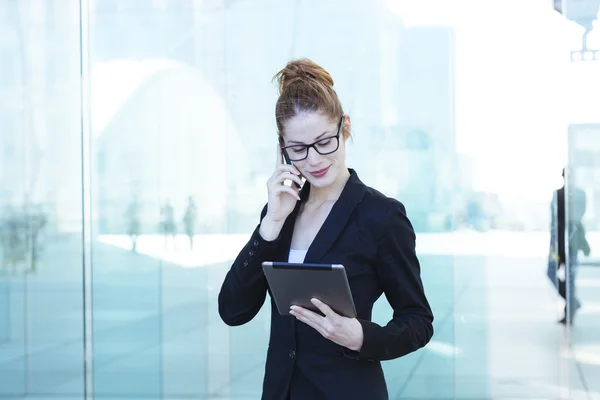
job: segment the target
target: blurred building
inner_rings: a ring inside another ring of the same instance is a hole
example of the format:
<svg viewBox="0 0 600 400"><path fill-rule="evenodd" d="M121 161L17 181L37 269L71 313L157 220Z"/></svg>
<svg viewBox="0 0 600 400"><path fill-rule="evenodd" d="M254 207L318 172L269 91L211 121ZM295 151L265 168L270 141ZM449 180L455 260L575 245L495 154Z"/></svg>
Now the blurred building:
<svg viewBox="0 0 600 400"><path fill-rule="evenodd" d="M120 60L95 64L92 75L92 100L94 111L91 115L94 139L93 187L95 211L99 224L98 228L101 233L123 233L127 224L124 214L128 204L134 199L140 202L143 234L157 232L160 206L168 199L175 208L176 221L180 223L189 195L197 199L198 217L202 222L204 232L226 232L227 216L239 203L230 199L234 197L229 187L242 187L249 177L248 170L239 167L245 165L250 155L243 147L235 126L229 117L223 101L197 70L180 63L156 60L137 61Z"/></svg>
<svg viewBox="0 0 600 400"><path fill-rule="evenodd" d="M189 193L197 196L211 230L230 229L249 229L264 200L255 189L257 181L266 180L270 172L276 135L273 111L277 91L270 78L292 58L306 56L325 66L334 77L348 77L334 83L347 113L352 117L354 137L349 153L349 164L357 169L364 181L405 202L417 230L441 229L451 212L457 172L454 124L454 41L451 28L408 28L379 1L366 9L363 1L296 2L294 7L272 0L226 2L205 0L168 2L155 0L151 8L142 1L93 0L90 4L90 52L81 55L91 66L91 127L81 125L80 91L79 26L74 24L80 8L39 0L3 9L15 29L4 29L1 42L7 56L1 67L9 78L0 89L4 101L0 107L4 158L0 169L3 197L19 202L35 201L53 204L63 230L77 229L81 214L77 188L80 182L82 128L91 128L93 135L90 152L95 214L100 230L119 231L121 212L137 190L152 198L147 218L158 218L153 212L166 197L183 202ZM206 186L220 193L211 199ZM376 174L379 165L390 174ZM359 26L348 25L349 20L361 22Z"/></svg>

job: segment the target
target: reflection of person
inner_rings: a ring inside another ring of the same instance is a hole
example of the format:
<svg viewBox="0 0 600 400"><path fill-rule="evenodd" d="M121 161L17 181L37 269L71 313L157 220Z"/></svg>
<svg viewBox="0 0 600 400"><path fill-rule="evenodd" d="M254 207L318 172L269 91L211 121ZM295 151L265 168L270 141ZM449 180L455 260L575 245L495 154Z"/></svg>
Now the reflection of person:
<svg viewBox="0 0 600 400"><path fill-rule="evenodd" d="M188 236L190 244L190 249L193 249L194 241L195 228L197 213L196 205L192 196L188 196L188 204L183 218L186 234Z"/></svg>
<svg viewBox="0 0 600 400"><path fill-rule="evenodd" d="M574 178L569 186L569 223L568 227L569 239L569 268L565 268L567 262L566 251L566 240L565 235L567 226L566 221L565 186L554 192L552 204L552 217L550 257L548 264L548 276L555 286L559 294L565 301L564 316L559 322L563 324L572 323L576 312L581 306L576 294L576 288L575 284L578 254L581 250L588 257L590 250L582 220L586 210L586 200L585 193L582 189L577 187ZM562 280L557 278L557 272L561 267L570 273Z"/></svg>
<svg viewBox="0 0 600 400"><path fill-rule="evenodd" d="M415 234L403 204L363 184L355 171L345 166L345 144L350 134L350 117L344 114L329 73L309 60L291 61L277 76L280 93L275 112L280 144L277 148L276 168L268 182L268 203L262 210L260 223L226 275L219 296L219 313L224 322L232 326L245 324L254 318L264 303L268 287L260 265L264 261L282 261L316 263L339 263L345 266L358 317L349 318L338 315L317 299L312 300L324 315L294 305L289 316L281 316L271 300L271 332L263 385L263 399L328 399L339 398L380 399L389 398L380 361L398 358L425 346L433 335L433 315L425 295L420 275L420 266L415 251ZM383 292L393 309L393 318L383 327L371 321L373 304ZM302 185L301 176L307 180L303 187L284 185L286 180ZM291 159L293 166L282 162L284 152Z"/></svg>
<svg viewBox="0 0 600 400"><path fill-rule="evenodd" d="M25 261L26 243L24 239L26 225L23 216L18 213L12 206L8 205L4 207L1 224L2 249L3 255L3 269L8 269L9 264L11 265L13 274L17 272L17 264L22 261Z"/></svg>
<svg viewBox="0 0 600 400"><path fill-rule="evenodd" d="M167 200L165 204L161 210L162 221L161 222L163 233L165 237L165 244L167 243L167 239L170 235L173 239L175 242L176 230L176 226L175 222L174 209L169 200Z"/></svg>
<svg viewBox="0 0 600 400"><path fill-rule="evenodd" d="M140 219L140 207L137 198L134 198L128 207L125 215L128 222L128 234L132 243L132 251L135 252L137 251L137 239L139 235L141 226Z"/></svg>
<svg viewBox="0 0 600 400"><path fill-rule="evenodd" d="M484 215L482 206L479 199L474 195L467 202L467 217L468 223L470 227L476 230L481 230L482 222Z"/></svg>
<svg viewBox="0 0 600 400"><path fill-rule="evenodd" d="M8 269L9 263L13 268L13 273L16 272L16 268L17 258L16 254L21 244L16 214L12 207L10 205L6 205L2 211L2 214L0 220L0 237L2 245L2 251L3 257L2 266L2 270Z"/></svg>
<svg viewBox="0 0 600 400"><path fill-rule="evenodd" d="M47 216L41 207L35 207L29 218L29 229L31 252L31 261L30 268L28 272L35 273L37 269L39 256L42 245L40 238L43 234L43 230L47 223Z"/></svg>

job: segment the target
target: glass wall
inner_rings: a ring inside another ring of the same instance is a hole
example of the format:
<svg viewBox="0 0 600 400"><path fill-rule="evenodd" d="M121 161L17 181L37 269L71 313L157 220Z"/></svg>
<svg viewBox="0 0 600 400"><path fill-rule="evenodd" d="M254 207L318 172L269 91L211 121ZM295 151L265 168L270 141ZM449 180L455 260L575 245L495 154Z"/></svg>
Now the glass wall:
<svg viewBox="0 0 600 400"><path fill-rule="evenodd" d="M594 337L598 319L594 259L581 257L575 286L582 306L573 325L560 325L564 304L548 275L552 193L562 184L560 170L569 162L588 199L584 225L593 255L597 246L596 175L578 152L598 140L568 133L569 124L593 123L594 114L575 113L595 100L575 90L581 72L570 61L569 51L578 43L580 30L551 9L547 1L309 0L284 2L275 0L84 0L78 1L27 0L0 3L0 224L2 265L0 271L0 397L16 398L31 396L121 398L260 398L270 321L268 305L247 325L229 329L217 315L217 295L226 272L253 230L266 199L265 183L272 172L272 151L275 141L274 105L278 94L270 79L292 58L309 57L331 72L345 111L352 118L353 138L348 147L348 163L365 183L403 202L417 232L417 247L426 292L435 314L435 336L426 348L383 365L391 398L557 398L600 397L597 342ZM385 325L392 313L384 297L375 305L374 320ZM588 80L598 83L598 75L588 71Z"/></svg>
<svg viewBox="0 0 600 400"><path fill-rule="evenodd" d="M598 377L600 372L600 345L597 334L600 321L597 314L600 303L598 299L598 288L600 284L600 259L597 251L600 238L598 232L600 228L599 200L600 164L600 123L588 123L586 124L574 124L569 127L568 147L569 165L565 172L565 183L564 192L566 207L565 223L569 240L567 260L562 287L567 300L567 318L573 321L569 337L569 343L572 350L570 354L573 363L578 367L575 375L571 379L581 392L587 390L596 394L600 392Z"/></svg>
<svg viewBox="0 0 600 400"><path fill-rule="evenodd" d="M82 179L80 78L79 7L76 2L69 2L53 8L53 2L33 1L15 2L11 1L0 4L0 209L1 247L0 284L0 395L12 398L28 393L82 397L83 391L83 351L84 347L82 277Z"/></svg>

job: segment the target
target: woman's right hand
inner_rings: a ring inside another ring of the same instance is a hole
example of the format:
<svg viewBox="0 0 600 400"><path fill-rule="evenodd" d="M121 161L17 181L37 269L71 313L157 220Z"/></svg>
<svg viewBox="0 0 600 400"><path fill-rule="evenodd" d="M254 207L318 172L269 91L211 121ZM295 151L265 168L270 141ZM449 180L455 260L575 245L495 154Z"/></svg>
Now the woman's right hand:
<svg viewBox="0 0 600 400"><path fill-rule="evenodd" d="M274 172L267 182L268 198L267 212L261 224L261 234L265 240L274 240L279 234L279 232L289 214L294 210L296 203L300 200L299 193L299 189L302 184L301 174L296 167L284 163L282 149L277 144L277 152L276 167ZM292 181L291 187L284 184L286 180Z"/></svg>

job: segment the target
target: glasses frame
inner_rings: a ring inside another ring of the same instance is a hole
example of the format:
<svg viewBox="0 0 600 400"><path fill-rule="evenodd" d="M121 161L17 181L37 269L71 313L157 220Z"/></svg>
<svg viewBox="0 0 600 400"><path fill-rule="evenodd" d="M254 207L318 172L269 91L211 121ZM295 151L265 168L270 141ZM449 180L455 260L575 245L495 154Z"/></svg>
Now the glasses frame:
<svg viewBox="0 0 600 400"><path fill-rule="evenodd" d="M281 146L282 150L287 158L291 161L297 162L305 160L309 154L310 148L313 148L318 154L322 155L326 155L334 153L339 149L339 139L343 130L344 125L344 121L345 115L342 115L339 123L339 127L336 135L322 138L316 141L311 144L299 144L287 146ZM338 141L335 150L325 153L321 153L317 148L316 145L323 141L334 138ZM306 154L303 158L297 159L292 159L289 155L287 149L301 146L306 148Z"/></svg>

